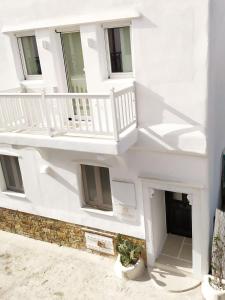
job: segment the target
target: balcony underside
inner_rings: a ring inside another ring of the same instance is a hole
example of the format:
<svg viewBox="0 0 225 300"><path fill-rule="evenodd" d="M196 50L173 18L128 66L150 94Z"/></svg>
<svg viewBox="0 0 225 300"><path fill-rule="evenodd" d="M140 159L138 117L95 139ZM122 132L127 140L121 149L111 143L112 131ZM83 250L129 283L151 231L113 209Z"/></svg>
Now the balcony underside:
<svg viewBox="0 0 225 300"><path fill-rule="evenodd" d="M57 136L57 135L52 137L46 134L32 133L24 132L16 133L12 132L8 133L0 133L0 144L8 144L26 147L50 148L55 149L60 149L74 151L93 153L105 154L116 155L121 154L127 151L137 140L137 130L136 126L132 126L129 128L120 135L119 142L111 139L96 137L97 138L82 136L63 135Z"/></svg>

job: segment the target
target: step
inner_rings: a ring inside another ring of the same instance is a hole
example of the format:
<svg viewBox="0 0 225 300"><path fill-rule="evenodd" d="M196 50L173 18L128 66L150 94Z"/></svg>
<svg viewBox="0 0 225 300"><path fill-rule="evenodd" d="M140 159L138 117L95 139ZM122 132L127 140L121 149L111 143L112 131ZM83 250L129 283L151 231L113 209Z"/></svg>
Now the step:
<svg viewBox="0 0 225 300"><path fill-rule="evenodd" d="M186 261L172 257L162 254L156 259L155 266L170 271L177 271L185 275L187 275L191 276L192 272L192 263L188 261Z"/></svg>
<svg viewBox="0 0 225 300"><path fill-rule="evenodd" d="M176 270L177 271L168 270L161 267L153 267L149 272L150 277L153 283L156 287L161 289L167 292L176 293L178 293L188 291L195 288L201 284L201 280L194 278L190 275L189 276L183 273Z"/></svg>

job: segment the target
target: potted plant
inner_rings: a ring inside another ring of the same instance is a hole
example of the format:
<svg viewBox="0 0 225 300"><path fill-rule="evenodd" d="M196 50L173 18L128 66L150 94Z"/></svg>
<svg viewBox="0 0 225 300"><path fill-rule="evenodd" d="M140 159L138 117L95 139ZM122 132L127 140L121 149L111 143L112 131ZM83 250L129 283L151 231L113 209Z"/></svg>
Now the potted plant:
<svg viewBox="0 0 225 300"><path fill-rule="evenodd" d="M143 257L142 259L141 255L143 248L126 239L124 239L119 235L118 235L116 243L116 249L118 253L118 256L114 267L116 275L120 278L131 279L135 279L142 275L144 271L145 267Z"/></svg>
<svg viewBox="0 0 225 300"><path fill-rule="evenodd" d="M204 278L202 285L202 292L204 299L209 300L225 300L225 281L223 278L224 269L225 263L224 264L225 254L225 243L223 239L221 237L219 233L218 233L214 236L213 241L212 261L211 263L212 271L212 275L206 275Z"/></svg>

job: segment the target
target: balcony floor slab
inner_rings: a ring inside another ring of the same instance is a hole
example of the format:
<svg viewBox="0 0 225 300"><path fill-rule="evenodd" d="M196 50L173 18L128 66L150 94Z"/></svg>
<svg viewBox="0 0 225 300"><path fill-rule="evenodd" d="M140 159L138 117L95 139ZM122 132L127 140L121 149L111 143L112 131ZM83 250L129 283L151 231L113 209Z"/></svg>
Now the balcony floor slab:
<svg viewBox="0 0 225 300"><path fill-rule="evenodd" d="M58 136L56 135L52 137L44 133L36 132L31 134L29 133L16 132L0 133L0 143L13 145L45 148L60 149L73 151L93 153L106 154L117 155L126 152L137 140L137 129L134 127L127 129L120 137L119 142L112 138L88 137L77 136L63 135Z"/></svg>

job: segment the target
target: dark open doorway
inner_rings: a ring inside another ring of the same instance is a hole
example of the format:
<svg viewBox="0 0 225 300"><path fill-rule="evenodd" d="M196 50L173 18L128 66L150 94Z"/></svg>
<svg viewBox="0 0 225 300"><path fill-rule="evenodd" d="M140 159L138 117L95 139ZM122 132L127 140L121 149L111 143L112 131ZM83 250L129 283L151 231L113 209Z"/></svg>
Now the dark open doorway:
<svg viewBox="0 0 225 300"><path fill-rule="evenodd" d="M187 194L169 192L165 191L166 213L167 233L170 233L187 237L191 238L192 236L192 213L191 206L187 198Z"/></svg>

